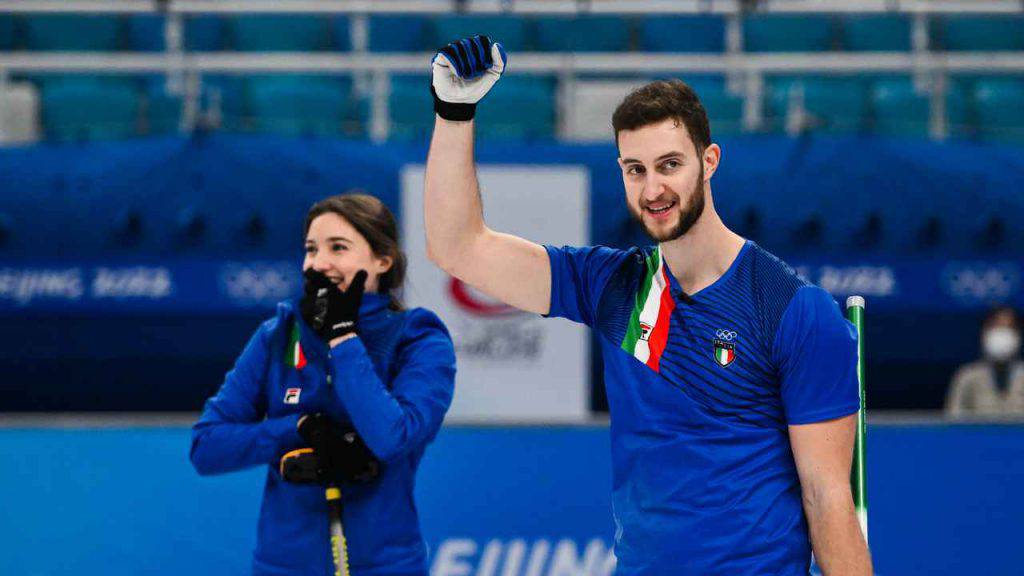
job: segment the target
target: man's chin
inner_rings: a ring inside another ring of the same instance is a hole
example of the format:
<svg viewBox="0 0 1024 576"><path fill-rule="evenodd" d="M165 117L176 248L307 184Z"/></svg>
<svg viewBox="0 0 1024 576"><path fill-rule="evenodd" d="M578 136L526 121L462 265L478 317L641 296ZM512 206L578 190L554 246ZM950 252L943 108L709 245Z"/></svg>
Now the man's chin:
<svg viewBox="0 0 1024 576"><path fill-rule="evenodd" d="M653 224L646 220L643 223L645 231L649 237L658 242L665 242L673 240L682 235L679 232L679 220L677 217L672 223L661 223Z"/></svg>

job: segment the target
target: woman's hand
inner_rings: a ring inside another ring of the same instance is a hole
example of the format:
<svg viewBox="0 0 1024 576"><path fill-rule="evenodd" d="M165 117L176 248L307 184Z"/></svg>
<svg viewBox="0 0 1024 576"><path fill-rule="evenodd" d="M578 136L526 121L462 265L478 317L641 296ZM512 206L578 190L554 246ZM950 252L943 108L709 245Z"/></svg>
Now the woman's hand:
<svg viewBox="0 0 1024 576"><path fill-rule="evenodd" d="M309 268L305 273L304 295L300 303L300 312L308 325L332 347L356 335L358 313L365 289L365 284L368 274L363 270L357 271L345 291L334 285L326 275Z"/></svg>
<svg viewBox="0 0 1024 576"><path fill-rule="evenodd" d="M353 428L340 426L323 413L305 414L297 422L297 431L310 448L291 451L282 457L279 465L282 476L288 481L301 483L310 482L319 482L327 484L342 482L368 482L377 477L381 469L380 463Z"/></svg>

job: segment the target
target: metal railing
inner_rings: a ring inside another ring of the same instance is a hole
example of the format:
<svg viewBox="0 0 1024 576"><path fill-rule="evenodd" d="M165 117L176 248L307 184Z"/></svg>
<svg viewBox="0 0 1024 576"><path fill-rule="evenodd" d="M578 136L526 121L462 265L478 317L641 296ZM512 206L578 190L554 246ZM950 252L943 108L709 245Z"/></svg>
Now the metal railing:
<svg viewBox="0 0 1024 576"><path fill-rule="evenodd" d="M367 14L441 14L450 13L538 15L563 14L719 14L726 15L726 50L723 54L573 53L516 53L512 73L555 75L559 80L559 134L563 133L576 81L580 74L726 74L730 92L744 98L743 129L754 132L764 127L764 81L765 75L803 73L825 75L868 73L901 73L913 75L918 92L930 96L930 136L940 139L949 134L945 103L949 73L1024 74L1024 52L1002 53L931 52L928 31L931 15L952 13L995 14L1024 14L1022 0L484 0L70 0L0 0L0 13L165 13L165 53L0 52L0 95L13 73L166 74L170 93L183 96L182 132L196 128L203 76L211 74L302 73L333 75L354 74L357 92L371 100L370 137L377 141L386 139L390 131L389 96L392 73L428 73L429 54L384 54L367 52ZM892 53L746 53L742 47L742 16L752 10L768 13L814 13L883 12L912 14L912 51ZM351 53L270 53L186 52L183 47L184 15L237 13L350 14ZM801 96L795 93L790 111L797 121L787 123L791 132L803 130Z"/></svg>
<svg viewBox="0 0 1024 576"><path fill-rule="evenodd" d="M745 99L743 129L755 132L763 127L764 76L774 74L794 74L841 75L863 73L902 73L914 76L921 91L931 95L931 136L941 139L949 133L943 103L950 73L1024 74L1024 53L970 53L902 52L870 54L870 58L854 53L725 54L717 55L612 53L604 54L542 53L516 54L513 72L517 74L550 75L559 78L560 106L568 106L579 74L673 75L720 73L729 76L731 88ZM377 141L388 139L390 127L388 106L391 74L427 74L431 54L301 53L0 53L0 92L12 74L41 73L82 73L106 75L166 74L173 91L184 96L183 132L195 128L203 75L213 74L296 73L364 76L362 87L371 102L370 137ZM565 109L559 111L559 118L566 119ZM791 129L800 131L799 123Z"/></svg>
<svg viewBox="0 0 1024 576"><path fill-rule="evenodd" d="M1008 14L1024 12L1021 0L0 0L0 13L147 13L161 12L171 14L289 13L326 14L439 14L457 12L479 14L556 15L591 14L739 14L755 11L765 13L848 13L853 12L876 13L882 12L917 14Z"/></svg>

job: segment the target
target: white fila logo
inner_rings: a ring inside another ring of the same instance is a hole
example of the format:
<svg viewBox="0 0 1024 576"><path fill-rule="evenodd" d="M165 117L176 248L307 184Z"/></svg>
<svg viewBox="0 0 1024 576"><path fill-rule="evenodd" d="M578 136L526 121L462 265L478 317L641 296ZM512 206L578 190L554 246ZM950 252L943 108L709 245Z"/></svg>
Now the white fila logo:
<svg viewBox="0 0 1024 576"><path fill-rule="evenodd" d="M301 392L301 388L291 388L287 389L283 400L285 404L289 404L294 405L298 404Z"/></svg>

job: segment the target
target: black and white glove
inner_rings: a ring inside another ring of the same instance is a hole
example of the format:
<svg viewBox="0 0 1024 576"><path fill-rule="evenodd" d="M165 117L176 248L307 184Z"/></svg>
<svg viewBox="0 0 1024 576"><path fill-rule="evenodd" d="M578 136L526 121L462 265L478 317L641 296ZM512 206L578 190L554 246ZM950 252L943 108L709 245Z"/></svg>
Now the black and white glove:
<svg viewBox="0 0 1024 576"><path fill-rule="evenodd" d="M507 65L508 58L500 43L493 42L488 36L477 35L453 42L440 49L432 60L432 78L431 89L434 99L434 110L443 119L455 121L468 121L474 117L476 105L487 93L499 79Z"/></svg>
<svg viewBox="0 0 1024 576"><path fill-rule="evenodd" d="M326 275L311 268L304 272L304 294L299 306L302 317L311 328L326 341L330 342L336 338L357 332L357 317L365 289L367 271L359 270L354 276L345 291L334 285Z"/></svg>

